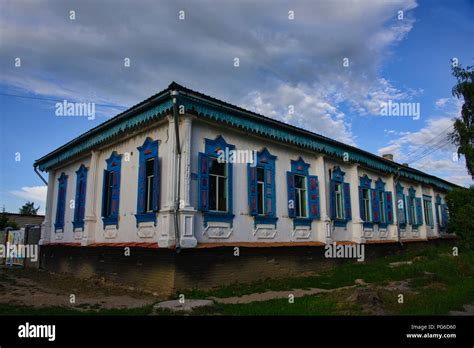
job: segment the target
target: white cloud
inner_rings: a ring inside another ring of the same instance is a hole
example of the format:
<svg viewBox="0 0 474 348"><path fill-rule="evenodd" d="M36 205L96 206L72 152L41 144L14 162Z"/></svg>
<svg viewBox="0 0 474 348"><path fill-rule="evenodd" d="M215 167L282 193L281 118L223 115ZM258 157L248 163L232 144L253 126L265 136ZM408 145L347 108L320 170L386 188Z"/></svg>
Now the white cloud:
<svg viewBox="0 0 474 348"><path fill-rule="evenodd" d="M25 200L25 201L30 201L34 202L36 207L40 206L39 214L44 214L45 210L46 199L47 193L47 186L23 186L20 190L16 190L10 191L10 193Z"/></svg>

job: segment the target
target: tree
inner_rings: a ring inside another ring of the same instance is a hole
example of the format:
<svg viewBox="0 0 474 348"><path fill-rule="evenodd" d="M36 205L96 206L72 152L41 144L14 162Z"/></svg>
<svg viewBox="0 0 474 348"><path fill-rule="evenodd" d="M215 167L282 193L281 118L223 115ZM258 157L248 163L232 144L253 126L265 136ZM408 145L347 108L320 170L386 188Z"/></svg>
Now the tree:
<svg viewBox="0 0 474 348"><path fill-rule="evenodd" d="M455 188L447 194L446 199L449 211L448 230L449 230L457 234L468 247L474 248L474 186L472 186L468 189L464 188Z"/></svg>
<svg viewBox="0 0 474 348"><path fill-rule="evenodd" d="M40 208L41 207L35 208L34 206L34 202L27 202L19 209L19 213L23 215L37 215L37 213Z"/></svg>
<svg viewBox="0 0 474 348"><path fill-rule="evenodd" d="M5 211L5 209L4 207L1 214L0 212L0 230L3 230L8 227L12 227L14 229L18 229L18 225L14 222L9 220L9 219Z"/></svg>
<svg viewBox="0 0 474 348"><path fill-rule="evenodd" d="M454 129L450 136L451 140L458 148L457 152L458 156L463 155L465 156L467 169L470 175L474 178L474 70L474 66L469 66L465 69L460 65L452 66L452 75L457 78L457 83L452 90L452 94L459 99L463 98L464 102L461 112L461 117L456 119L454 123Z"/></svg>

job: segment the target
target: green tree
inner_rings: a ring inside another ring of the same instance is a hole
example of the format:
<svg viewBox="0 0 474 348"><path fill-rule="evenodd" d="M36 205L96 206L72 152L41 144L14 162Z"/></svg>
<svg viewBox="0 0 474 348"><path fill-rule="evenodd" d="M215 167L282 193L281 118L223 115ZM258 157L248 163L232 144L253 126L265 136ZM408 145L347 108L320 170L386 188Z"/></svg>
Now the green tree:
<svg viewBox="0 0 474 348"><path fill-rule="evenodd" d="M2 211L0 214L0 230L4 230L7 227L11 227L14 229L18 229L18 225L14 222L9 220L8 216L6 213L4 207Z"/></svg>
<svg viewBox="0 0 474 348"><path fill-rule="evenodd" d="M37 215L37 213L40 207L35 208L34 206L34 202L27 202L19 209L19 213L23 215Z"/></svg>
<svg viewBox="0 0 474 348"><path fill-rule="evenodd" d="M465 242L471 247L474 248L474 186L472 186L468 189L464 188L456 188L449 192L446 197L449 211L448 230L455 233Z"/></svg>
<svg viewBox="0 0 474 348"><path fill-rule="evenodd" d="M451 140L458 148L457 152L458 156L463 155L465 156L467 169L470 175L474 178L474 69L473 71L474 66L469 66L465 69L460 65L452 66L452 75L457 78L457 83L452 90L452 94L459 99L463 98L464 102L461 112L461 117L456 119L454 123L454 129L450 136Z"/></svg>

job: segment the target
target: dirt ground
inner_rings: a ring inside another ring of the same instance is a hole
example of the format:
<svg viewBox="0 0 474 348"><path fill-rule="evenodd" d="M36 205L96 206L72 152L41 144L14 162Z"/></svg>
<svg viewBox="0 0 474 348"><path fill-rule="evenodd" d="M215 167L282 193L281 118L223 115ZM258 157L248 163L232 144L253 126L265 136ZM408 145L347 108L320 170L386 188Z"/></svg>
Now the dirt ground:
<svg viewBox="0 0 474 348"><path fill-rule="evenodd" d="M79 310L88 310L137 308L151 305L160 300L159 295L141 292L131 288L121 288L111 284L106 284L103 279L80 279L66 275L61 275L34 269L9 269L1 268L0 273L0 304L40 307L53 307L57 306L73 308ZM70 303L73 298L75 303Z"/></svg>

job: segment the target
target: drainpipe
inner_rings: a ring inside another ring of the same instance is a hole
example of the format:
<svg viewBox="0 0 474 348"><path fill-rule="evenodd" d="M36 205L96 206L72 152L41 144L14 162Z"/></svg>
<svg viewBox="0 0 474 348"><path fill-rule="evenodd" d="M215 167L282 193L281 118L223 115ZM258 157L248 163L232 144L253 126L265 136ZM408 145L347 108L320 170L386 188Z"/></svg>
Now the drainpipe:
<svg viewBox="0 0 474 348"><path fill-rule="evenodd" d="M397 231L398 241L401 246L403 246L403 242L401 240L400 221L399 217L399 213L398 202L396 196L396 184L400 176L399 169L401 168L397 167L397 172L394 179L393 183L394 187L393 187L396 205L397 217Z"/></svg>
<svg viewBox="0 0 474 348"><path fill-rule="evenodd" d="M39 177L45 184L47 187L48 185L48 183L41 174L42 173L38 172L37 167L38 166L34 165L34 170L35 172Z"/></svg>
<svg viewBox="0 0 474 348"><path fill-rule="evenodd" d="M177 103L178 91L175 90L170 92L172 98L173 104L173 111L175 131L175 168L175 173L176 177L174 190L175 196L174 219L175 234L176 246L176 251L178 254L181 250L180 243L179 218L180 198L180 183L181 161L181 153L179 133L179 119L178 114Z"/></svg>

